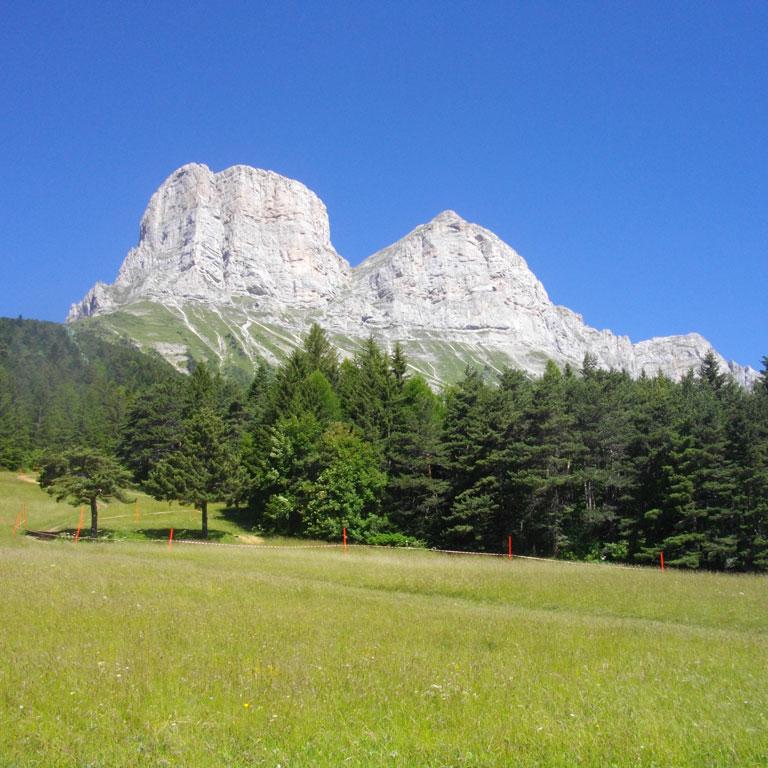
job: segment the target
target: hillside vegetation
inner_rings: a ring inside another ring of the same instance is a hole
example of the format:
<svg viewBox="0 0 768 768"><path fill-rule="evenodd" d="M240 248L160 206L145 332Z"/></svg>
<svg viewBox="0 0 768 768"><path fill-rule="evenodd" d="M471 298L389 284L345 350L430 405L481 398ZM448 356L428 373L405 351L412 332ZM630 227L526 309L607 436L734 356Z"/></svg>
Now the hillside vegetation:
<svg viewBox="0 0 768 768"><path fill-rule="evenodd" d="M184 378L162 362L136 350L49 325L6 320L0 360L0 465L39 464L43 452L73 449L79 456L45 458L45 483L52 493L84 484L61 475L62 467L83 466L83 448L111 454L113 460L87 459L91 466L112 466L118 458L137 485L157 499L182 502L201 509L201 536L207 535L208 506L224 502L257 533L334 540L345 527L352 541L499 553L512 536L515 553L655 565L664 554L668 566L757 572L768 568L768 365L751 391L741 388L721 370L713 353L678 383L659 375L632 380L625 372L600 370L588 354L579 371L549 364L540 379L507 368L494 380L469 367L455 385L437 393L412 368L399 346L387 353L371 338L344 362L323 330L316 325L279 368L258 367L247 390L200 363ZM96 507L93 494L68 498Z"/></svg>
<svg viewBox="0 0 768 768"><path fill-rule="evenodd" d="M126 342L109 343L89 332L74 332L59 324L32 320L0 318L0 466L13 467L32 462L43 451L58 450L79 442L104 449L113 448L127 409L138 394L148 386L180 379L181 375L158 356L145 354Z"/></svg>

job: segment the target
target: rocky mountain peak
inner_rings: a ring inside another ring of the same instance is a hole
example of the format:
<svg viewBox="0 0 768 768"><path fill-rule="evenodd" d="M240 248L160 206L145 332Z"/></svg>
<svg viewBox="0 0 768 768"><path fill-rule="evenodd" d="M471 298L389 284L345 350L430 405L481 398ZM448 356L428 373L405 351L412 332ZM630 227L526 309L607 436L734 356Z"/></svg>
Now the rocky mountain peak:
<svg viewBox="0 0 768 768"><path fill-rule="evenodd" d="M340 296L338 307L330 307L328 311L336 317L353 319L366 318L365 322L373 326L408 326L468 329L482 327L511 328L514 313L522 308L550 304L545 289L530 270L522 257L490 231L465 220L449 209L441 213L429 222L417 227L398 242L376 253L353 270L351 289Z"/></svg>
<svg viewBox="0 0 768 768"><path fill-rule="evenodd" d="M237 165L215 174L203 164L188 164L172 173L151 198L141 223L139 243L127 256L112 287L97 283L81 303L72 306L70 319L106 311L142 299L174 302L190 300L219 303L241 296L253 298L263 307L289 305L304 308L319 307L328 302L349 279L349 266L332 247L326 208L319 198L303 184L270 171Z"/></svg>
<svg viewBox="0 0 768 768"><path fill-rule="evenodd" d="M442 223L458 225L459 226L467 225L470 223L454 211L450 209L446 209L435 216L428 224L442 224Z"/></svg>
<svg viewBox="0 0 768 768"><path fill-rule="evenodd" d="M588 327L577 313L554 304L523 258L491 231L447 209L352 269L332 246L327 211L321 200L303 184L267 170L237 164L216 174L203 164L192 163L175 170L152 196L141 222L139 244L129 252L113 285L98 283L70 310L69 320L121 310L134 315L131 327L153 311L147 301L167 317L176 315L197 344L207 346L222 362L233 343L241 345L246 355L276 360L275 348L286 353L312 320L320 322L349 353L371 333L386 345L399 341L429 379L435 383L456 376L467 362L497 370L506 364L540 374L548 359L578 367L588 351L603 368L625 369L632 375L664 373L676 379L699 365L711 346L698 334L656 338L634 344L626 337ZM154 323L151 346L181 364L190 353L171 326L164 338ZM184 308L188 303L216 318L210 328L196 329ZM756 372L717 358L745 385L756 379ZM221 334L222 323L228 328L226 340Z"/></svg>

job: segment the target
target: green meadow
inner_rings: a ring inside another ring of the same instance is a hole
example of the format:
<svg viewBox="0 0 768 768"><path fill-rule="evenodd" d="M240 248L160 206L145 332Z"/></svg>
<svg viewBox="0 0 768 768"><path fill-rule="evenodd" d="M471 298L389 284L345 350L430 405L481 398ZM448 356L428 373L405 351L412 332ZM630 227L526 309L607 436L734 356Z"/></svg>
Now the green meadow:
<svg viewBox="0 0 768 768"><path fill-rule="evenodd" d="M186 539L199 527L199 513L139 497L136 504L104 506L100 520L106 537L103 541L40 540L12 530L24 504L30 530L73 530L79 510L54 502L32 483L6 472L0 475L0 765L9 766L531 766L768 766L768 578L444 554L425 551L295 546L301 543L261 539L216 508L210 524L219 545L166 544L170 526Z"/></svg>

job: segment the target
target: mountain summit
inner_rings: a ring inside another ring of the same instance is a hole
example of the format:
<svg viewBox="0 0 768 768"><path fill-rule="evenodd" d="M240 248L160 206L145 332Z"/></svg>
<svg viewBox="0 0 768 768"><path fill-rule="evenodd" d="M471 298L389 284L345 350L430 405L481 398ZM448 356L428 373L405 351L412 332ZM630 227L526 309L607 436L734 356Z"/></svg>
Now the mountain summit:
<svg viewBox="0 0 768 768"><path fill-rule="evenodd" d="M141 222L139 245L129 252L112 287L97 283L80 304L72 306L69 319L111 311L143 299L223 303L237 296L254 297L260 306L279 307L283 305L307 308L323 305L348 280L349 266L332 248L326 208L319 198L301 183L267 171L239 165L214 174L204 165L188 164L174 172L153 195Z"/></svg>
<svg viewBox="0 0 768 768"><path fill-rule="evenodd" d="M591 328L575 313L554 303L522 257L490 231L447 210L353 268L333 249L326 207L307 186L269 171L238 165L215 174L203 164L189 164L175 171L153 195L142 219L138 246L129 252L113 285L98 283L69 311L69 322L89 318L117 334L130 336L142 347L152 347L179 365L191 357L212 359L221 364L248 366L258 356L274 362L289 352L312 321L324 325L342 350L351 354L360 341L372 335L388 346L399 340L417 368L436 384L456 378L468 363L498 371L506 364L540 374L548 359L579 366L586 352L594 355L601 367L626 369L632 375L663 373L676 379L700 363L711 347L699 334L656 338L633 345L627 337ZM756 372L719 358L740 383L749 384Z"/></svg>

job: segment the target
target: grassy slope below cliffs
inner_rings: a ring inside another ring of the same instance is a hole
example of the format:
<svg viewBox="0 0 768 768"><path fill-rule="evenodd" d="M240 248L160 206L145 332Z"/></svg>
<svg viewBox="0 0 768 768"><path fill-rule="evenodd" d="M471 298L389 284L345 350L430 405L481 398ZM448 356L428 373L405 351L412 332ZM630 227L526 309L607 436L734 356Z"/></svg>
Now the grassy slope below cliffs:
<svg viewBox="0 0 768 768"><path fill-rule="evenodd" d="M226 374L244 382L249 382L258 361L263 359L272 364L282 362L301 341L302 336L315 318L312 314L285 313L281 318L260 318L258 312L246 302L233 304L221 310L206 305L189 302L182 307L145 301L128 305L119 311L78 321L72 327L89 329L108 337L129 339L144 350L158 352L179 369L186 369L191 360L204 361L218 367ZM482 344L443 340L437 332L425 331L407 338L396 338L384 332L374 332L375 339L386 349L399 340L413 370L419 372L434 386L458 381L467 364L495 375L504 367L516 363L502 353ZM352 355L364 340L329 331L329 336L344 356ZM546 361L542 356L541 364L542 370Z"/></svg>
<svg viewBox="0 0 768 768"><path fill-rule="evenodd" d="M18 505L27 502L30 522L71 515L35 487L0 474L1 667L0 676L0 766L72 766L392 766L764 766L768 760L768 606L765 577L702 574L539 561L355 548L346 555L338 549L197 546L142 543L43 542L10 532Z"/></svg>

